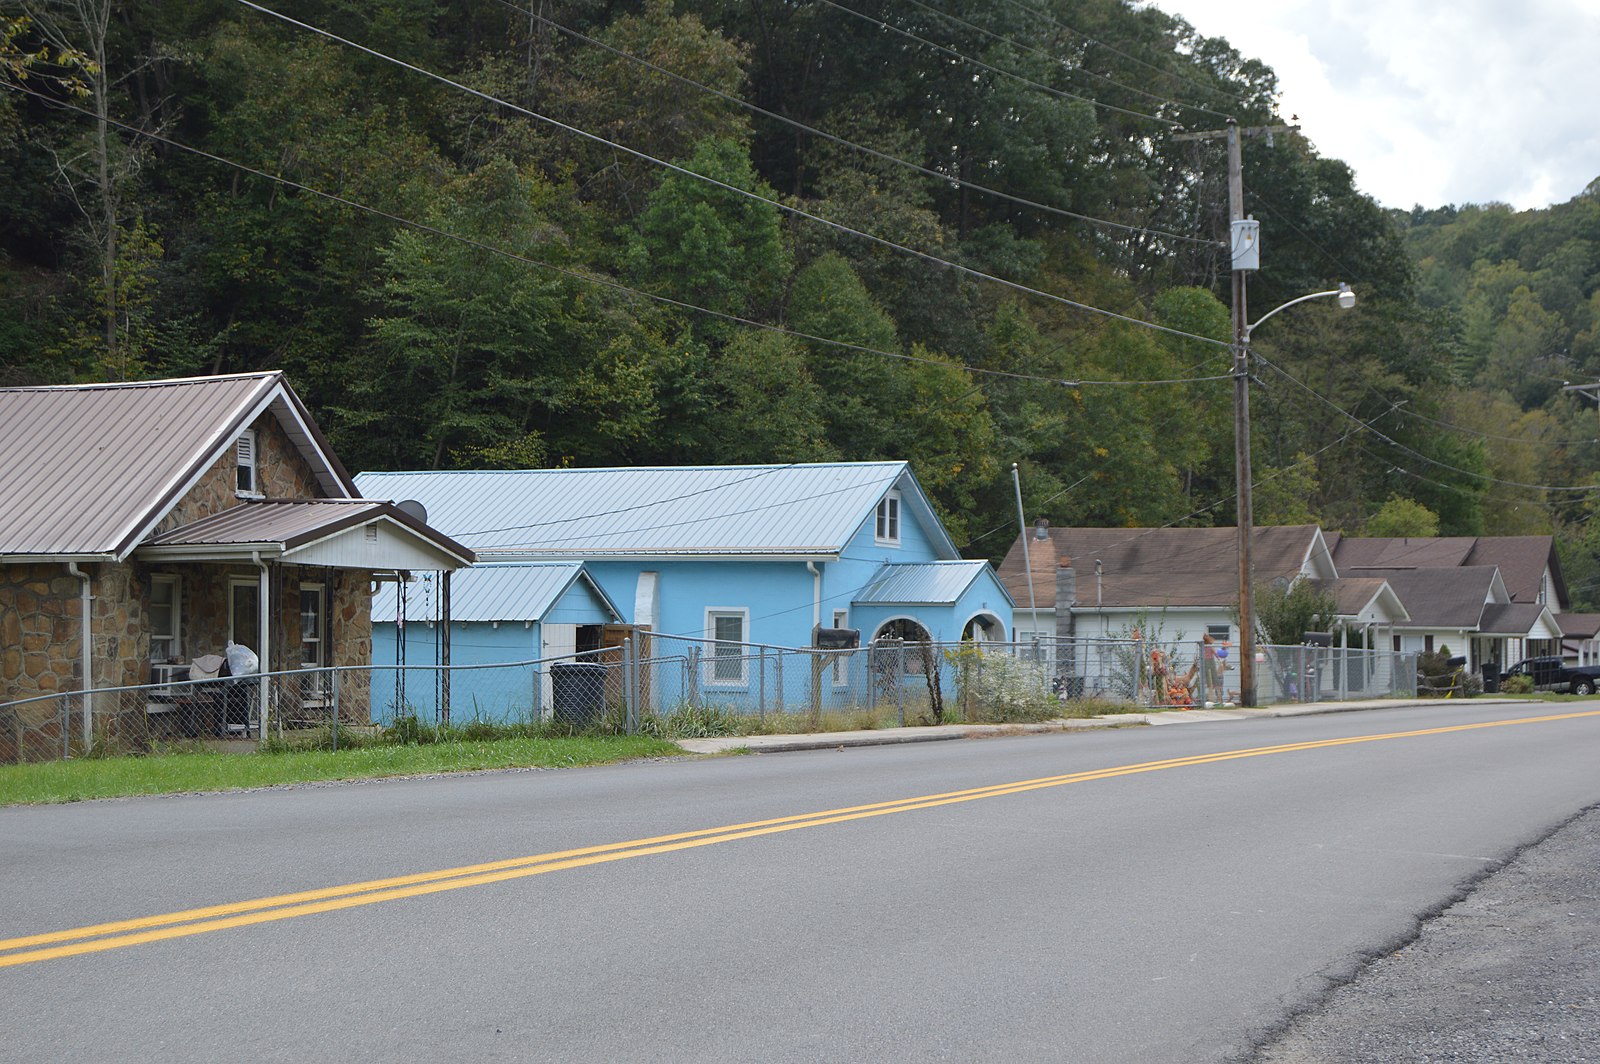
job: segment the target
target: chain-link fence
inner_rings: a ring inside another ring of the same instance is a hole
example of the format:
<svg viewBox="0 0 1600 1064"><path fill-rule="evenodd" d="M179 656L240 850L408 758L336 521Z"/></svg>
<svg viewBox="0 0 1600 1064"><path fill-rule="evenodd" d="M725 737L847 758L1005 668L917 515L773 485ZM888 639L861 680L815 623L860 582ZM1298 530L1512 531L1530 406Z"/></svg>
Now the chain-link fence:
<svg viewBox="0 0 1600 1064"><path fill-rule="evenodd" d="M641 632L613 647L565 657L503 664L383 666L293 670L265 675L195 679L182 669L169 670L160 684L42 696L0 706L0 763L63 758L91 749L131 751L185 742L248 742L324 730L336 746L342 729L388 727L402 721L439 725L543 723L637 731L647 719L703 710L776 718L800 727L859 727L1049 717L1068 701L1095 700L1142 708L1179 708L1238 703L1238 664L1225 644L1110 640L932 643L883 640L858 648L820 650L687 638ZM1416 696L1418 688L1416 654L1361 649L1268 646L1257 649L1256 704Z"/></svg>

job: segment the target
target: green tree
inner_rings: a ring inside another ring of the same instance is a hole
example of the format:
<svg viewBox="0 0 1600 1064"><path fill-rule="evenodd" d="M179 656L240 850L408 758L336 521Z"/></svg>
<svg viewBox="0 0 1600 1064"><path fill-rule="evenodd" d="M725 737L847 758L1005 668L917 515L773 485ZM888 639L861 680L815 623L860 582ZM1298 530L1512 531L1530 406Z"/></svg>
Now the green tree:
<svg viewBox="0 0 1600 1064"><path fill-rule="evenodd" d="M1363 534L1371 537L1402 537L1425 538L1436 536L1439 532L1439 518L1433 511L1411 499L1396 495L1389 498L1366 522L1363 528Z"/></svg>
<svg viewBox="0 0 1600 1064"><path fill-rule="evenodd" d="M627 259L629 272L656 292L725 314L744 315L774 303L791 265L782 241L777 208L683 174L673 173L651 194L628 244ZM743 146L727 137L702 140L683 167L729 186L771 199L775 193L757 177ZM725 336L729 326L699 319L695 326L702 335Z"/></svg>
<svg viewBox="0 0 1600 1064"><path fill-rule="evenodd" d="M1253 600L1257 623L1263 641L1269 645L1290 646L1302 644L1306 632L1331 632L1336 616L1336 603L1332 594L1317 587L1310 580L1298 579L1286 585L1280 582L1259 585L1254 589Z"/></svg>

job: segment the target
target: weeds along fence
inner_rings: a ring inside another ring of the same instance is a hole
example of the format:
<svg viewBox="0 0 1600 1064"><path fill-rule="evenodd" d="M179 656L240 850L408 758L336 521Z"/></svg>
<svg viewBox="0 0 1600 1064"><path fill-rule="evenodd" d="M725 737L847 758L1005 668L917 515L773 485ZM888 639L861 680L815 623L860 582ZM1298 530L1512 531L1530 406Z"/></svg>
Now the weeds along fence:
<svg viewBox="0 0 1600 1064"><path fill-rule="evenodd" d="M0 763L139 750L184 743L255 745L274 738L322 730L336 747L342 731L387 727L403 721L457 726L479 721L635 732L650 718L668 718L686 709L777 718L798 729L840 719L868 726L1046 718L1060 712L1064 701L1095 700L1139 708L1188 707L1239 701L1237 664L1223 647L1197 643L1106 640L934 643L887 640L840 651L782 647L641 633L617 646L570 656L499 664L371 666L292 670L252 676L189 680L180 668L160 684L57 693L0 705ZM1257 648L1257 703L1414 697L1418 690L1416 655L1374 650L1272 646Z"/></svg>

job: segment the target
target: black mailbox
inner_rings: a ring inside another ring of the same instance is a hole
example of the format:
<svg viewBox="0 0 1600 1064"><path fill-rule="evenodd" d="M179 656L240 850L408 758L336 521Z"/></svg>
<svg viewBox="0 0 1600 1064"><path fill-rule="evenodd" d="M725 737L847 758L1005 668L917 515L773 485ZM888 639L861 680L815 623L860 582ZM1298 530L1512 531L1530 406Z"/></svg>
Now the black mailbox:
<svg viewBox="0 0 1600 1064"><path fill-rule="evenodd" d="M858 648L860 644L860 630L841 628L827 628L818 626L813 628L813 648L823 650L849 650Z"/></svg>

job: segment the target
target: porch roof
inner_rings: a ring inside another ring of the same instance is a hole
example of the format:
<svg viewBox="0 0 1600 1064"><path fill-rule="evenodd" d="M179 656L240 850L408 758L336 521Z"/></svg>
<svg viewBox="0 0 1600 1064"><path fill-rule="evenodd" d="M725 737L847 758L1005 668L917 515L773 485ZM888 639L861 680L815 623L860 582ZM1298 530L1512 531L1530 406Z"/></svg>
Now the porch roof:
<svg viewBox="0 0 1600 1064"><path fill-rule="evenodd" d="M404 513L390 502L375 500L251 500L158 535L138 550L140 557L198 561L249 560L255 555L302 564L378 570L409 569L455 569L472 564L473 552Z"/></svg>
<svg viewBox="0 0 1600 1064"><path fill-rule="evenodd" d="M919 563L885 563L852 601L857 605L952 605L991 568L986 561L942 561ZM996 588L1005 594L1004 588L996 581Z"/></svg>
<svg viewBox="0 0 1600 1064"><path fill-rule="evenodd" d="M1342 618L1366 619L1383 623L1403 623L1411 619L1404 605L1386 579L1379 577L1341 577L1335 579L1313 581L1314 586L1334 596L1336 614Z"/></svg>
<svg viewBox="0 0 1600 1064"><path fill-rule="evenodd" d="M1545 605L1534 603L1503 603L1485 606L1480 627L1480 634L1488 636L1503 636L1522 639L1553 639L1561 637L1561 630L1554 614Z"/></svg>

